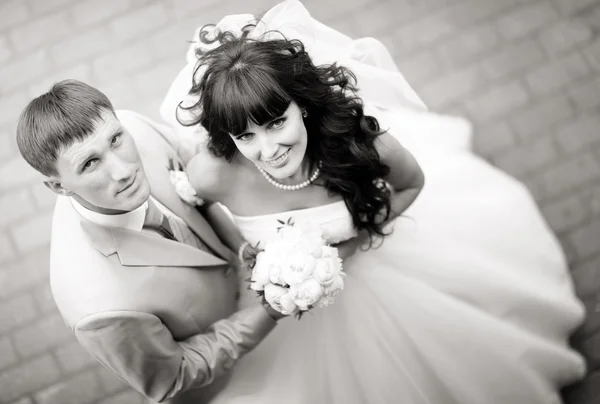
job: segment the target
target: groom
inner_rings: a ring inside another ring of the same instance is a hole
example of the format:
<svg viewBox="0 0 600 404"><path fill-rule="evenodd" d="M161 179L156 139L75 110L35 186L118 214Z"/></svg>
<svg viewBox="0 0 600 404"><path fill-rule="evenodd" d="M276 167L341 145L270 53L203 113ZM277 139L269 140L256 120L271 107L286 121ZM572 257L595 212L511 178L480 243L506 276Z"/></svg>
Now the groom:
<svg viewBox="0 0 600 404"><path fill-rule="evenodd" d="M277 313L258 304L237 312L238 277L228 269L237 257L223 244L199 211L182 202L169 181L168 164L179 159L177 152L186 148L169 130L131 112L116 113L107 97L96 89L78 81L68 80L54 85L49 92L34 99L23 111L17 129L17 141L21 154L30 165L45 176L45 184L58 195L52 226L50 278L53 296L64 319L84 348L106 367L153 401L196 404L206 402L227 384L229 372L241 356L255 347L276 326ZM225 239L233 236L220 219L222 213L215 213L213 218Z"/></svg>

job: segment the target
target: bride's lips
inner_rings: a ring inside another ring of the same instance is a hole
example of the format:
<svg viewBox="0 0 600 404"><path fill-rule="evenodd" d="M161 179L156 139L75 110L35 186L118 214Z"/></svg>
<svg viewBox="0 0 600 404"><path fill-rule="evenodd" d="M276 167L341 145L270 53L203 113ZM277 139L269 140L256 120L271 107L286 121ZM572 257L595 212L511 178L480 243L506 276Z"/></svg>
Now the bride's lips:
<svg viewBox="0 0 600 404"><path fill-rule="evenodd" d="M271 167L276 168L282 166L287 160L289 156L291 149L290 147L288 150L287 150L282 154L276 158L274 159L264 161L265 163Z"/></svg>

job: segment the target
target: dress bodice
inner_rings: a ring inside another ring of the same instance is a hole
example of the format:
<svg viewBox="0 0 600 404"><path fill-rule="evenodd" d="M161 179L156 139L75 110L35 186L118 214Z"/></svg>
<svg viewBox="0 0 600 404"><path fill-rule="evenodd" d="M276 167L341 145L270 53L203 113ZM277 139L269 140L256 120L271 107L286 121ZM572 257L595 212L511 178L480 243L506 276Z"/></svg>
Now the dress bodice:
<svg viewBox="0 0 600 404"><path fill-rule="evenodd" d="M252 244L271 239L276 233L281 221L287 222L290 218L294 221L304 221L319 225L325 238L331 245L354 237L356 233L350 213L347 208L344 201L338 201L332 203L315 207L270 214L255 216L233 216L244 238Z"/></svg>

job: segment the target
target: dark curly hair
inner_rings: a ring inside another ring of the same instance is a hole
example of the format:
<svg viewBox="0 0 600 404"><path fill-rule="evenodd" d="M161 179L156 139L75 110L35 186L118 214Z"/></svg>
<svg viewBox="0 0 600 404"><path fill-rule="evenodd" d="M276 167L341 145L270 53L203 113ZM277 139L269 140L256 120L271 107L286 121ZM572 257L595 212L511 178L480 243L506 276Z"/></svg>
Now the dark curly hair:
<svg viewBox="0 0 600 404"><path fill-rule="evenodd" d="M382 180L391 170L381 160L374 141L382 132L376 119L364 114L362 100L356 96L356 78L347 68L335 65L315 66L299 40L287 40L282 34L271 31L256 40L247 37L253 26L244 27L241 37L227 31L210 38L213 24L200 29L200 40L205 43L219 43L218 47L205 51L197 51L198 62L195 66L193 84L189 94L200 99L189 107L178 106L191 112L192 120L180 124L188 126L200 124L209 132L208 149L214 155L231 161L238 151L230 135L244 132L249 121L262 125L282 115L293 101L309 113L304 122L308 135L307 154L311 163L321 162L321 180L328 191L342 196L358 230L367 230L372 239L374 235L384 236L383 224L390 214L390 191ZM281 39L273 38L274 34L281 35Z"/></svg>

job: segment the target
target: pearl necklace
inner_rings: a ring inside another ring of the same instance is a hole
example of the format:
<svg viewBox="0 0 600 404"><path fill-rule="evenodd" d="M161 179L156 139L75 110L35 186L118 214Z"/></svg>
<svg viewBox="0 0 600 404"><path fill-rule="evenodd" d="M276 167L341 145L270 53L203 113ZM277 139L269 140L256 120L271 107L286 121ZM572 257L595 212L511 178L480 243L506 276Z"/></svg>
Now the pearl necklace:
<svg viewBox="0 0 600 404"><path fill-rule="evenodd" d="M282 184L276 181L263 169L255 164L255 165L259 172L263 175L266 180L274 186L283 190L289 191L293 191L305 188L306 187L311 184L319 178L320 172L321 162L319 162L317 167L313 173L310 178L298 184L294 185L290 185Z"/></svg>

